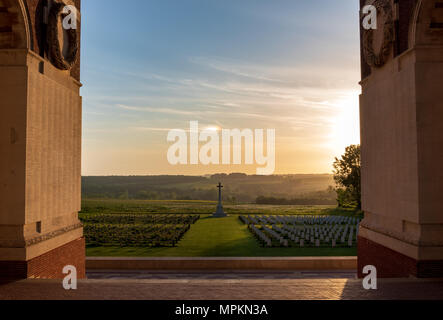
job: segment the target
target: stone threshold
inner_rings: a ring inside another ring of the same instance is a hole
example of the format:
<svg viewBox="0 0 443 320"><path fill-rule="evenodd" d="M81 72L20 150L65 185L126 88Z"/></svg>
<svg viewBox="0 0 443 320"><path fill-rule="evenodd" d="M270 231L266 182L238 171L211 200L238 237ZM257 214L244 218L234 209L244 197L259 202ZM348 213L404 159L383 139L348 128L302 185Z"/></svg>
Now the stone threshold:
<svg viewBox="0 0 443 320"><path fill-rule="evenodd" d="M246 258L238 257L86 257L86 269L90 271L95 270L172 270L176 271L191 270L276 270L284 271L299 270L357 270L357 257L353 256L349 257L244 257Z"/></svg>

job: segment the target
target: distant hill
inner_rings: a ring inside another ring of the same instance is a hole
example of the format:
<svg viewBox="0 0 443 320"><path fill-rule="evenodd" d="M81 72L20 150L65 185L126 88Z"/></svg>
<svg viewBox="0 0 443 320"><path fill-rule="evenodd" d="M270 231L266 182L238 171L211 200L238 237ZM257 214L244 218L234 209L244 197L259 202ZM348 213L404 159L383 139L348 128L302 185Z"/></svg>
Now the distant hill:
<svg viewBox="0 0 443 320"><path fill-rule="evenodd" d="M334 185L333 176L328 174L307 174L260 176L235 173L233 174L217 174L210 176L172 176L168 175L154 176L96 176L82 177L82 198L144 199L149 200L216 200L218 192L216 186L220 181L224 186L223 195L224 201L237 202L255 202L258 197L297 199L315 199L315 204L320 200L329 200L328 204L335 201L335 193L327 187Z"/></svg>

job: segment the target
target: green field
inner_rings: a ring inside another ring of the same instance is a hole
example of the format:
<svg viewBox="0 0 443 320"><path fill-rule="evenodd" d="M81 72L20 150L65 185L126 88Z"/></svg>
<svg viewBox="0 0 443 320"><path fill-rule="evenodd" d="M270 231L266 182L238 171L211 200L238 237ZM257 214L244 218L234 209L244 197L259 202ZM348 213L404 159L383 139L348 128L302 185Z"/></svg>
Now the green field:
<svg viewBox="0 0 443 320"><path fill-rule="evenodd" d="M356 255L356 248L262 248L257 241L238 218L238 214L295 215L300 214L361 216L351 210L343 210L328 206L275 206L247 204L237 205L226 205L224 210L231 215L227 218L215 219L209 216L215 208L216 203L207 201L165 201L109 200L84 200L83 205L83 210L80 216L95 213L116 213L121 212L159 214L189 214L193 213L201 215L201 219L197 221L185 235L176 247L149 248L145 247L87 247L87 256L123 256L160 257L215 257L220 256L231 257L284 256L345 256Z"/></svg>

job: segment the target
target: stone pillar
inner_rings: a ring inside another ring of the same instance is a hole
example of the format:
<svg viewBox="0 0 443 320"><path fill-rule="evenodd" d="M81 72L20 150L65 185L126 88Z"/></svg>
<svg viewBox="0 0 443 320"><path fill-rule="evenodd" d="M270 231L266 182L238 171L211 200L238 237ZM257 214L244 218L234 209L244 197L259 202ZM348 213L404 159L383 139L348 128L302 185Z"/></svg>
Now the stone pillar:
<svg viewBox="0 0 443 320"><path fill-rule="evenodd" d="M77 30L66 31L61 27L62 21L61 10L66 5L75 5L80 11L80 1L67 1L17 0L0 0L0 216L0 280L8 280L28 278L63 278L63 266L70 265L76 266L79 278L85 278L85 247L82 226L78 218L81 202L81 114L79 45L80 41L80 23ZM45 12L49 12L49 17L44 17Z"/></svg>
<svg viewBox="0 0 443 320"><path fill-rule="evenodd" d="M414 0L402 1L386 0L368 1L362 0L360 5L373 4L378 8L378 30L362 30L362 94L360 99L362 148L362 205L365 215L359 234L358 255L359 276L365 265L375 265L380 277L443 277L443 172L441 168L443 161L443 6L441 1L431 0Z"/></svg>

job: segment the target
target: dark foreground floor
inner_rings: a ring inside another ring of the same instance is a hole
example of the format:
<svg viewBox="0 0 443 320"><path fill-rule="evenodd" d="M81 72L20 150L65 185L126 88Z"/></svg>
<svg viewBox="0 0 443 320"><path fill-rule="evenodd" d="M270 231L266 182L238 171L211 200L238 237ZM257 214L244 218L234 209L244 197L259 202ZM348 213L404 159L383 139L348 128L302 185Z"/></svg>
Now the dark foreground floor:
<svg viewBox="0 0 443 320"><path fill-rule="evenodd" d="M378 289L369 291L363 289L361 280L356 279L353 272L284 272L280 273L272 272L257 272L167 273L131 272L127 273L107 271L88 273L89 279L79 281L77 290L64 291L61 281L29 280L0 285L0 300L10 299L55 300L65 299L98 300L106 299L131 300L242 300L308 300L343 299L347 300L376 299L388 300L397 299L412 299L443 300L443 279L435 280L401 279L381 279L378 283Z"/></svg>

